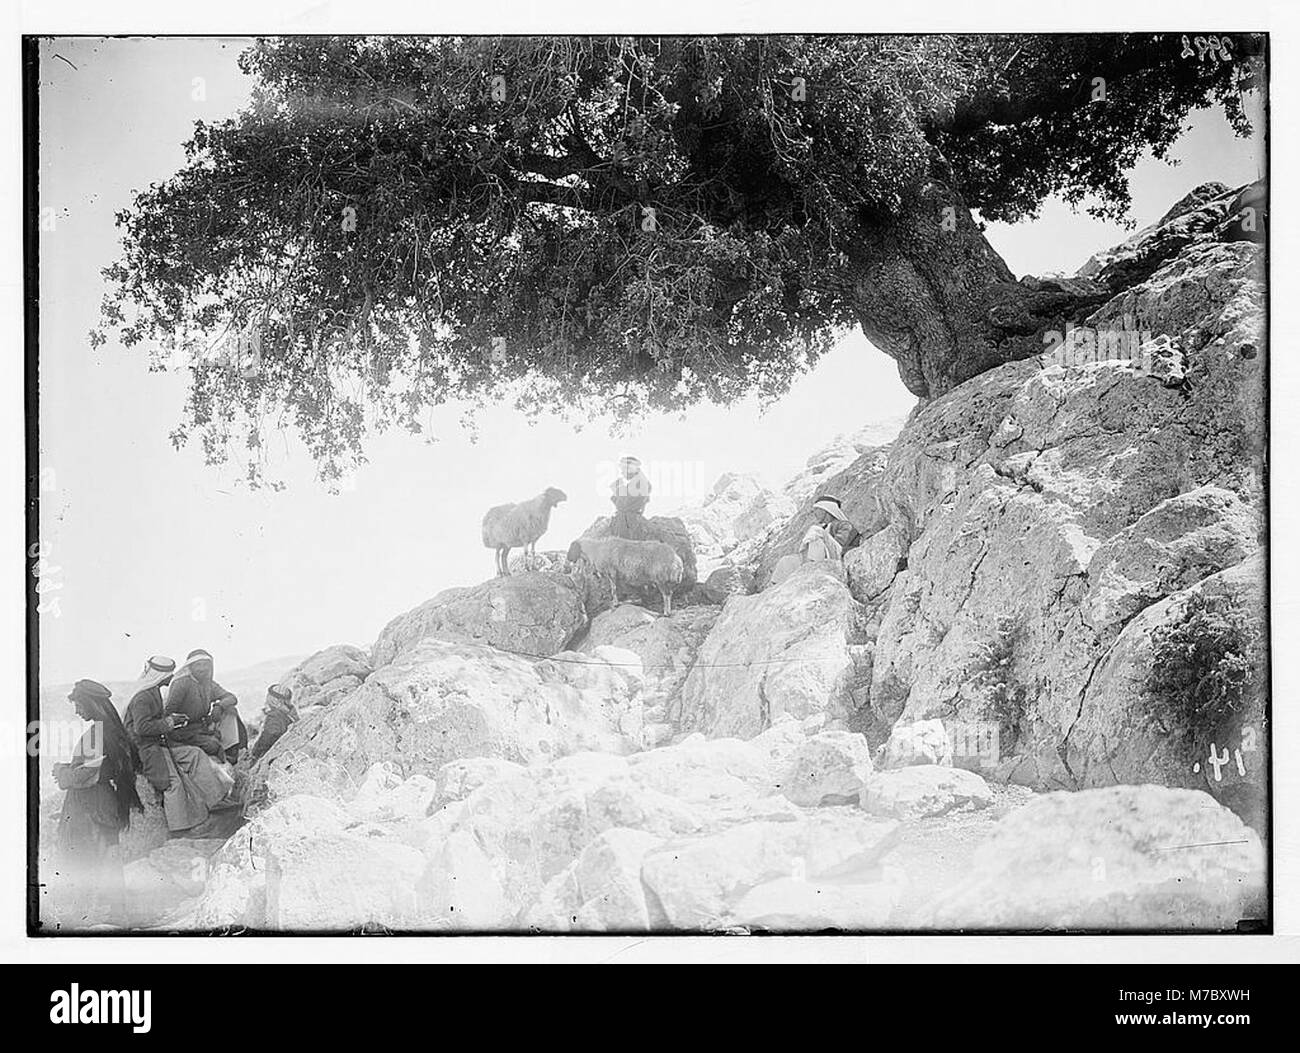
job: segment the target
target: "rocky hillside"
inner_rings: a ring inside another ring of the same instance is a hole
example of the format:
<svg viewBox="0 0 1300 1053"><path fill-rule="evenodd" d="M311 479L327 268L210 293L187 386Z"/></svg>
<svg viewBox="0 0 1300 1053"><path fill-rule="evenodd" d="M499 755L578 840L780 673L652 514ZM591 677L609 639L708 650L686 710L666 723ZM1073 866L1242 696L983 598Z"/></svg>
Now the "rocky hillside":
<svg viewBox="0 0 1300 1053"><path fill-rule="evenodd" d="M1266 359L1262 245L1237 234L1244 193L1209 185L1072 279L1115 290L1077 332L1035 359L1006 364L916 408L896 438L869 433L843 440L780 493L741 476L724 476L703 504L655 524L696 566L669 618L632 603L610 609L609 591L550 553L542 569L443 593L392 621L369 650L327 648L293 674L317 704L249 774L251 823L225 844L143 848L129 869L146 924L207 929L502 931L1073 929L1229 929L1264 918L1268 758L1264 484ZM807 529L815 497L834 493L866 537L841 565L810 564L773 586L771 569Z"/></svg>

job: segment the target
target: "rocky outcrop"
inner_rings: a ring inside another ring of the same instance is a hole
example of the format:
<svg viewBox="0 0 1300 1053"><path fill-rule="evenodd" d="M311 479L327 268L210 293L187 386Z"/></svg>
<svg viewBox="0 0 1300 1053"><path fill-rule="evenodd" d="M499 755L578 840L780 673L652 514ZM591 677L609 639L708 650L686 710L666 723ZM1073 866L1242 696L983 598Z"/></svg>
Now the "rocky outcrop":
<svg viewBox="0 0 1300 1053"><path fill-rule="evenodd" d="M630 651L640 659L644 678L641 700L645 723L660 724L666 720L666 710L675 702L702 643L718 618L719 611L715 607L693 606L676 610L666 618L635 604L624 604L595 615L578 650L586 655L608 645Z"/></svg>
<svg viewBox="0 0 1300 1053"><path fill-rule="evenodd" d="M549 656L561 651L587 622L582 589L566 573L536 572L499 577L478 586L446 590L387 624L370 652L375 669L395 661L427 637L461 643L486 644L498 649L528 656Z"/></svg>
<svg viewBox="0 0 1300 1053"><path fill-rule="evenodd" d="M762 593L729 599L698 652L695 663L683 684L677 721L683 729L699 730L711 736L753 737L785 713L800 719L820 712L843 718L854 712L855 658L853 651L858 607L845 584L843 569L837 562L806 563L788 579Z"/></svg>
<svg viewBox="0 0 1300 1053"><path fill-rule="evenodd" d="M788 518L796 512L796 504L790 497L772 490L752 475L737 473L726 473L719 478L700 504L679 509L678 514L688 530L697 558L701 560L715 560L729 552L739 543L759 535L773 524Z"/></svg>
<svg viewBox="0 0 1300 1053"><path fill-rule="evenodd" d="M977 852L970 877L935 907L925 927L1008 930L1236 930L1239 920L1262 917L1261 903L1265 888L1265 856L1257 834L1204 792L1148 786L1121 786L1070 793L1048 793L1002 820Z"/></svg>
<svg viewBox="0 0 1300 1053"><path fill-rule="evenodd" d="M329 647L312 655L289 672L281 681L279 686L292 690L292 703L300 710L310 706L329 705L345 697L361 685L373 670L367 653L360 648L341 644Z"/></svg>
<svg viewBox="0 0 1300 1053"><path fill-rule="evenodd" d="M634 653L604 646L588 655L568 651L538 663L490 647L426 638L397 660L376 671L346 700L297 722L265 756L253 773L276 797L278 779L291 776L299 766L307 768L316 786L293 786L297 792L324 784L337 792L360 779L373 763L388 762L406 778L417 774L434 777L445 763L470 758L493 758L521 764L540 763L582 750L628 751L641 745L640 662Z"/></svg>
<svg viewBox="0 0 1300 1053"><path fill-rule="evenodd" d="M877 773L867 780L861 799L862 807L872 814L884 817L911 820L938 816L962 807L986 807L992 803L992 792L983 778L969 770L939 765L914 765Z"/></svg>
<svg viewBox="0 0 1300 1053"><path fill-rule="evenodd" d="M1148 780L1216 789L1189 766L1180 774L1158 745L1139 669L1145 639L1198 585L1243 567L1260 546L1264 363L1259 245L1210 241L1185 248L1092 315L1091 326L1130 326L1173 342L1183 378L1175 387L1143 370L1143 357L1078 362L1055 356L998 367L920 408L890 450L881 470L863 460L852 496L857 507L876 508L899 538L908 539L906 565L872 601L882 612L871 660L870 709L878 726L938 718L957 728L996 729L999 749L985 773L1045 789ZM850 582L861 599L871 596L883 580L867 573L868 557L850 554ZM1262 612L1262 593L1241 583L1241 605ZM1207 741L1239 740L1236 726L1202 730ZM1258 697L1244 706L1258 715Z"/></svg>

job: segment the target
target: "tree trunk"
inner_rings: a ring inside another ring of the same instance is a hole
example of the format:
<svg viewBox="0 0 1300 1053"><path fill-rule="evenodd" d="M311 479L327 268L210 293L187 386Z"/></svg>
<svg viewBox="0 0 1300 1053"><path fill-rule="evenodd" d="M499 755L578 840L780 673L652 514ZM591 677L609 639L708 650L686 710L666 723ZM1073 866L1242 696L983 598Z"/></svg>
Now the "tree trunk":
<svg viewBox="0 0 1300 1053"><path fill-rule="evenodd" d="M857 312L866 338L897 361L900 375L907 388L920 397L938 396L971 377L1003 363L1044 352L1043 333L1050 329L1063 330L1067 320L1075 324L1111 295L1107 288L1089 279L1017 279L987 241L964 202L943 178L932 178L915 188L898 215L863 224L868 228L850 252Z"/></svg>

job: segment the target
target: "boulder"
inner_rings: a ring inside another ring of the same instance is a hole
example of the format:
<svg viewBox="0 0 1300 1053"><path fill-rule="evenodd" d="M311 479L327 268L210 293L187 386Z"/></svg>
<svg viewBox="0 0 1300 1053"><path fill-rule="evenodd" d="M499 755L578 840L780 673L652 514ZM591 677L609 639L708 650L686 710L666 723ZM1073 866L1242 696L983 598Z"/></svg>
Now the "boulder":
<svg viewBox="0 0 1300 1053"><path fill-rule="evenodd" d="M700 831L703 824L698 812L687 804L634 779L625 758L587 752L485 783L464 798L426 819L419 841L430 853L427 869L420 882L427 924L435 928L455 925L448 892L447 860L437 856L437 847L459 832L468 835L490 865L489 902L499 906L497 890L502 900L501 916L514 917L538 900L545 886L573 862L598 835L617 827L641 831L662 839ZM479 874L481 860L467 850L454 860L459 873ZM487 881L481 875L465 879L464 886Z"/></svg>
<svg viewBox="0 0 1300 1053"><path fill-rule="evenodd" d="M182 915L185 908L203 894L209 867L209 858L223 846L219 840L173 839L155 848L149 853L126 864L124 868L124 878L131 928L152 928Z"/></svg>
<svg viewBox="0 0 1300 1053"><path fill-rule="evenodd" d="M902 527L891 524L862 540L860 544L843 555L850 591L856 600L865 603L876 599L889 588L900 570L905 568L908 548L908 539Z"/></svg>
<svg viewBox="0 0 1300 1053"><path fill-rule="evenodd" d="M646 856L641 873L643 883L652 895L651 910L661 911L672 928L693 930L725 927L733 909L752 888L783 878L817 878L849 874L871 868L896 840L898 824L869 818L852 809L821 809L793 822L751 822L733 826L717 834L669 842Z"/></svg>
<svg viewBox="0 0 1300 1053"><path fill-rule="evenodd" d="M317 932L422 928L422 921L417 905L416 884L426 865L422 853L384 834L381 828L371 826L359 833L347 831L293 839L271 845L266 858L266 927L276 931Z"/></svg>
<svg viewBox="0 0 1300 1053"><path fill-rule="evenodd" d="M441 767L435 775L435 791L426 811L430 815L441 808L464 799L479 787L491 781L520 773L524 770L522 766L513 762L493 757L474 757L451 761Z"/></svg>
<svg viewBox="0 0 1300 1053"><path fill-rule="evenodd" d="M953 744L941 720L926 720L912 723L894 725L886 742L881 748L880 767L887 769L898 768L914 765L930 765L951 766L953 762Z"/></svg>
<svg viewBox="0 0 1300 1053"><path fill-rule="evenodd" d="M992 792L984 779L974 772L965 769L932 765L916 765L877 773L867 781L860 805L872 815L905 820L912 820L936 816L964 807L982 808L992 804Z"/></svg>
<svg viewBox="0 0 1300 1053"><path fill-rule="evenodd" d="M851 883L816 882L805 879L786 877L760 885L747 892L731 910L730 925L754 931L777 932L822 932L826 931L859 932L887 928L905 888L906 874L900 869L885 864L877 880Z"/></svg>
<svg viewBox="0 0 1300 1053"><path fill-rule="evenodd" d="M460 759L486 757L522 764L542 763L573 752L594 749L620 753L641 747L640 662L633 653L605 647L588 656L568 651L537 663L487 646L426 638L397 660L377 670L347 699L295 724L265 756L251 775L272 787L281 767L293 770L305 761L318 762L314 774L337 795L350 796L373 763L388 761L404 779L419 774L434 778L445 764Z"/></svg>
<svg viewBox="0 0 1300 1053"><path fill-rule="evenodd" d="M662 844L661 838L637 829L613 828L603 832L584 848L580 856L546 886L535 905L526 912L524 923L529 929L540 932L645 932L651 929L652 921L640 875L642 863L648 852Z"/></svg>
<svg viewBox="0 0 1300 1053"><path fill-rule="evenodd" d="M391 762L378 762L371 766L354 797L346 803L349 813L368 822L393 823L422 819L429 811L438 796L438 786L434 779L421 773L404 779Z"/></svg>
<svg viewBox="0 0 1300 1053"><path fill-rule="evenodd" d="M299 840L317 840L342 832L351 820L338 803L317 797L299 795L277 802L262 812L222 846L211 858L203 891L192 919L196 928L207 929L250 928L261 930L272 926L267 912L266 883L271 855L290 855L287 848Z"/></svg>
<svg viewBox="0 0 1300 1053"><path fill-rule="evenodd" d="M460 830L453 832L432 850L418 883L418 893L424 914L431 919L430 927L435 931L500 931L509 928L515 912L498 879L492 861L471 833Z"/></svg>
<svg viewBox="0 0 1300 1053"><path fill-rule="evenodd" d="M837 715L851 712L854 664L848 641L856 605L844 583L841 564L826 561L804 564L784 582L754 596L735 597L727 603L698 652L695 664L686 678L681 691L680 726L714 736L753 737L786 713L800 719L821 711Z"/></svg>
<svg viewBox="0 0 1300 1053"><path fill-rule="evenodd" d="M591 653L603 646L612 646L633 652L640 660L645 679L641 699L645 709L662 707L675 709L682 684L703 641L715 623L719 612L711 607L689 607L676 610L667 618L634 604L624 604L596 615L578 649L583 654Z"/></svg>
<svg viewBox="0 0 1300 1053"><path fill-rule="evenodd" d="M376 669L397 660L429 636L456 643L487 644L498 649L528 656L550 656L562 650L587 622L581 590L567 574L536 572L499 577L478 586L448 589L387 624L372 649L372 663Z"/></svg>
<svg viewBox="0 0 1300 1053"><path fill-rule="evenodd" d="M1001 820L988 840L976 851L971 876L934 906L925 927L1010 930L1235 930L1240 920L1266 917L1266 860L1258 835L1204 792L1144 785L1045 794Z"/></svg>
<svg viewBox="0 0 1300 1053"><path fill-rule="evenodd" d="M708 576L703 584L704 595L711 603L722 604L730 597L736 595L747 595L753 591L753 577L746 569L725 564L713 570Z"/></svg>
<svg viewBox="0 0 1300 1053"><path fill-rule="evenodd" d="M332 704L355 690L373 672L368 653L351 645L339 644L317 652L295 667L280 681L279 686L291 690L293 703L299 711L308 706Z"/></svg>
<svg viewBox="0 0 1300 1053"><path fill-rule="evenodd" d="M824 731L813 735L794 751L791 764L782 781L782 793L794 803L803 807L856 803L862 790L873 775L869 744L863 735L844 731Z"/></svg>

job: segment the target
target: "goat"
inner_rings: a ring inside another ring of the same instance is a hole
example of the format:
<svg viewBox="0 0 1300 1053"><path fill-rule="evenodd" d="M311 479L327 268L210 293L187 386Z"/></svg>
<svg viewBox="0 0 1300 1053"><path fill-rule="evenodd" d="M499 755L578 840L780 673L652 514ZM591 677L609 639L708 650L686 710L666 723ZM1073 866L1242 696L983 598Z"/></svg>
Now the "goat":
<svg viewBox="0 0 1300 1053"><path fill-rule="evenodd" d="M684 572L683 560L669 544L656 541L638 541L612 537L599 539L583 537L573 542L568 551L567 557L570 562L588 564L598 572L608 574L613 580L616 601L620 582L632 586L652 586L658 589L663 601L663 615L671 614L671 599L673 588L681 582Z"/></svg>
<svg viewBox="0 0 1300 1053"><path fill-rule="evenodd" d="M509 576L508 558L511 548L523 547L526 567L529 556L535 556L535 544L548 528L551 509L568 498L560 489L548 487L544 492L529 500L514 504L505 504L493 507L485 515L482 522L482 539L484 546L496 550L496 576Z"/></svg>

